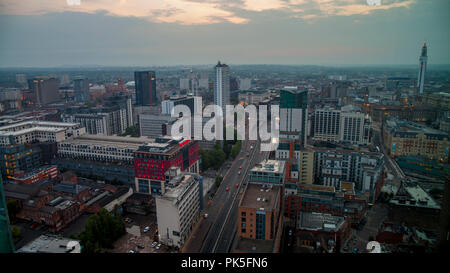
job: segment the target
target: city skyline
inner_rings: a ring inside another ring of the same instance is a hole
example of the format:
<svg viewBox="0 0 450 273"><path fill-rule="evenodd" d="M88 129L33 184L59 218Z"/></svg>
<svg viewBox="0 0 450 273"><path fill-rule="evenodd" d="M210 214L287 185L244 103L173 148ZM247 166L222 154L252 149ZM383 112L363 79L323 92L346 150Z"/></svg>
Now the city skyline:
<svg viewBox="0 0 450 273"><path fill-rule="evenodd" d="M450 55L448 48L450 37L445 27L450 23L446 12L450 4L446 1L409 0L405 1L381 1L381 6L369 6L365 0L331 1L262 1L257 6L255 1L222 1L220 6L217 1L186 0L156 2L154 7L139 1L111 1L109 5L104 5L103 1L80 1L80 5L69 5L64 1L41 1L40 6L26 1L12 1L2 0L0 7L0 32L4 38L0 44L0 67L50 67L92 65L115 66L153 66L194 65L212 63L219 59L228 64L347 65L370 65L417 64L420 48L425 41L429 47L429 64L450 64ZM197 15L189 17L200 21L191 21L181 16L187 12ZM228 11L227 16L219 12L223 10ZM168 6L174 6L170 13ZM202 10L198 16L196 10Z"/></svg>

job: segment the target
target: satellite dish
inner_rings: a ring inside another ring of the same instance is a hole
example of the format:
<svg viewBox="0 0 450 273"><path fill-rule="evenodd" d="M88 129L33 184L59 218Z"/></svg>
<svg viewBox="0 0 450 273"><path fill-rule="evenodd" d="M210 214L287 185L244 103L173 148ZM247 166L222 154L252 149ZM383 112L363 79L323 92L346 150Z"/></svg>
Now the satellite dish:
<svg viewBox="0 0 450 273"><path fill-rule="evenodd" d="M81 247L79 242L77 241L69 241L67 244L66 249L69 251L67 252L74 253L81 253Z"/></svg>

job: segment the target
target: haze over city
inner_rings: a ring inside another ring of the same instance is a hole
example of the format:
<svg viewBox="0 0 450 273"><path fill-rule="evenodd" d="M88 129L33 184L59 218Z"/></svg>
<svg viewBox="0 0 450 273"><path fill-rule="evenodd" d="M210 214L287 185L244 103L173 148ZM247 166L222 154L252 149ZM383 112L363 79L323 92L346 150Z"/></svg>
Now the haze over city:
<svg viewBox="0 0 450 273"><path fill-rule="evenodd" d="M229 64L364 65L416 64L418 50L425 40L430 48L429 65L450 64L450 36L448 31L450 2L445 0L382 0L380 5L369 5L370 1L362 0L209 0L157 0L153 1L133 0L58 1L0 0L0 67L45 67L86 65L119 66L185 65L212 64L219 59Z"/></svg>

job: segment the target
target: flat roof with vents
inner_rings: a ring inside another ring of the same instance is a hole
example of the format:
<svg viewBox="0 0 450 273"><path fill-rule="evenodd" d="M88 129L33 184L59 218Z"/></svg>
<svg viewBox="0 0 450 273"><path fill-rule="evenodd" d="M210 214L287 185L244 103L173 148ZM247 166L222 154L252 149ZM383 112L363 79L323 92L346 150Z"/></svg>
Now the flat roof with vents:
<svg viewBox="0 0 450 273"><path fill-rule="evenodd" d="M262 185L254 184L248 184L248 185L240 202L240 207L251 208L256 208L254 209L269 211L277 209L278 202L278 198L280 198L280 186L275 186L271 187Z"/></svg>

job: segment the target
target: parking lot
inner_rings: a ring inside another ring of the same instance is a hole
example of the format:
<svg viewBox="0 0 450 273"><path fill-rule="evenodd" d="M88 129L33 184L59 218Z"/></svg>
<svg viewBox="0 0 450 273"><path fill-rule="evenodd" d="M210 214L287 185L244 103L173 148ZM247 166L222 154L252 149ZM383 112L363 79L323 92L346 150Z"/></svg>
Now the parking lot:
<svg viewBox="0 0 450 273"><path fill-rule="evenodd" d="M156 249L156 247L151 247L152 243L157 240L157 227L156 218L155 214L151 213L145 216L133 214L123 215L124 219L130 219L126 225L127 233L121 238L114 243L114 249L109 252L116 253L127 253L131 250L141 253L164 253L169 252L174 250L170 249L165 246L161 245L160 249ZM146 227L148 227L148 231L144 232Z"/></svg>

